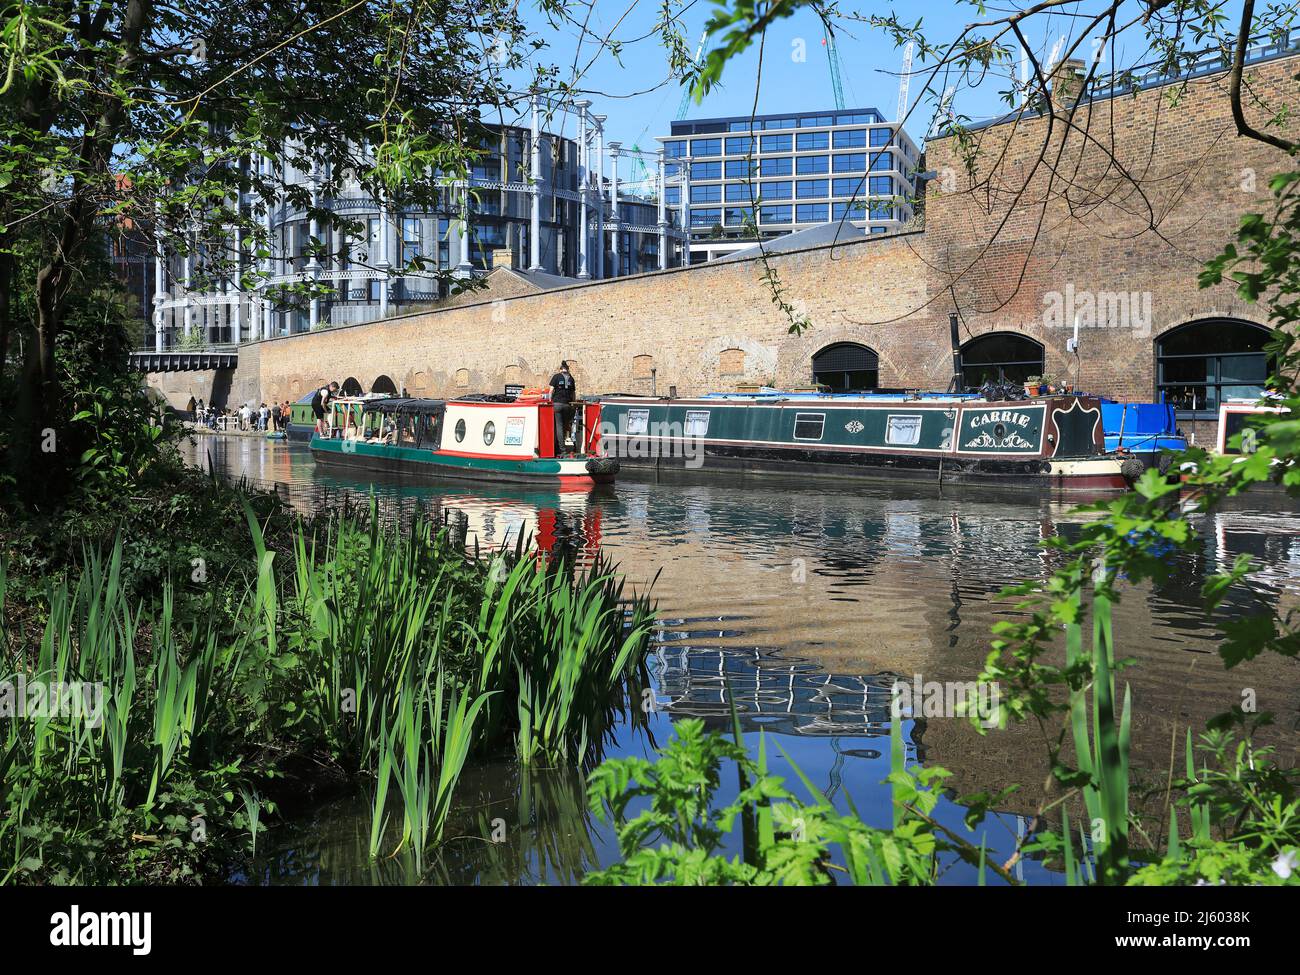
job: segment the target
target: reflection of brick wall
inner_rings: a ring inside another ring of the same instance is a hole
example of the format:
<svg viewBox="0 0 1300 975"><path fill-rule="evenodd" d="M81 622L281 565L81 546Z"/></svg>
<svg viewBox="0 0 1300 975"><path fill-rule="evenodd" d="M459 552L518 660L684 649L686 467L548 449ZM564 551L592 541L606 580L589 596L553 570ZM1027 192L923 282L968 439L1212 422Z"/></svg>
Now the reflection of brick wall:
<svg viewBox="0 0 1300 975"><path fill-rule="evenodd" d="M965 174L951 139L930 140L926 168L938 174L929 191L926 230L771 256L787 301L813 324L803 336L791 336L756 261L731 261L510 296L511 280L494 280L490 292L464 296L462 304L372 323L264 341L256 362L241 351L240 382L278 399L328 378L356 378L366 390L381 373L423 396L500 389L507 381L544 384L562 358L581 359L580 391L650 390L650 356L660 393L675 385L682 396L736 386L738 361L745 381L807 384L813 352L836 341L857 341L878 351L882 387L945 388L950 376L947 317L957 303L967 336L1002 330L1030 335L1045 344L1048 371L1093 391L1123 398L1152 398L1155 336L1189 320L1222 314L1262 323L1260 309L1243 304L1228 288L1198 289L1198 268L1231 238L1241 212L1268 205L1267 182L1286 157L1266 146L1235 137L1222 76L1190 82L1174 103L1172 86L1081 108L1058 165L1071 179L1025 178L1041 149L1055 157L1065 119L1036 119L978 130L980 180ZM1141 326L1084 329L1079 359L1065 353L1073 309L1064 307L1061 328L1048 327L1043 313L1052 294L1081 302L1085 295L1142 316L1150 296L1150 335ZM1249 69L1255 94L1273 100L1294 88L1295 58ZM1120 166L1139 181L1137 189L1118 175ZM1112 147L1119 163L1112 163L1099 146ZM1137 302L1112 304L1120 293Z"/></svg>

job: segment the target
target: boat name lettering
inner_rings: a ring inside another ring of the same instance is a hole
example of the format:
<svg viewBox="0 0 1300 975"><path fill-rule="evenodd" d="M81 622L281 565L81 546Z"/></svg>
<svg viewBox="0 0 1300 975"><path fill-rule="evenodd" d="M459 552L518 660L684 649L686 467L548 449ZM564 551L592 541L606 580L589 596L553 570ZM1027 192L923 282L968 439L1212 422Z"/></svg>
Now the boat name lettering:
<svg viewBox="0 0 1300 975"><path fill-rule="evenodd" d="M1031 416L1013 411L991 411L974 417L970 420L969 427L976 428L1000 422L1025 427L1031 422Z"/></svg>

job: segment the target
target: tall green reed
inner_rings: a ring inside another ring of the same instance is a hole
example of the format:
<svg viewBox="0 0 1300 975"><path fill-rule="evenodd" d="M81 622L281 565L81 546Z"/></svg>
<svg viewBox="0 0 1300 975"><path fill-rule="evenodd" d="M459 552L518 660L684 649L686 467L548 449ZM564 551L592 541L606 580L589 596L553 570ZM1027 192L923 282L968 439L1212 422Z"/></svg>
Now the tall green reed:
<svg viewBox="0 0 1300 975"><path fill-rule="evenodd" d="M122 583L122 546L85 552L74 579L50 585L40 638L0 625L0 677L58 684L82 681L103 688L99 714L37 715L5 723L0 735L0 879L59 871L69 879L108 869L99 850L107 833L122 863L134 858L130 843L180 837L188 808L224 819L212 825L234 843L236 820L256 839L276 802L262 799L257 780L274 776L278 756L308 755L373 788L372 852L412 856L416 868L445 831L457 783L470 760L511 750L524 760L581 760L594 752L642 678L651 612L647 598L626 596L621 582L603 562L583 573L548 563L520 549L485 559L470 558L436 522L420 519L405 531L369 511L299 524L286 544L269 542L251 509L245 509L254 554L250 565L229 567L232 581L224 592L187 593L183 621L172 584L132 607ZM400 804L401 832L392 849L386 827ZM6 568L0 564L0 611L5 608Z"/></svg>

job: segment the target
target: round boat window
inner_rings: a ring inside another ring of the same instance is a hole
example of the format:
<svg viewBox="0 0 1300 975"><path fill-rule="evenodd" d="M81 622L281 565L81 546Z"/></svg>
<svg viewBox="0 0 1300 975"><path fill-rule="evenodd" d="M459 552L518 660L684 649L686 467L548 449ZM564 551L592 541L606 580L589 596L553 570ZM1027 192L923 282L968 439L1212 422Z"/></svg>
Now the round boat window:
<svg viewBox="0 0 1300 975"><path fill-rule="evenodd" d="M994 434L998 439L1002 439L1006 437L1006 426L1000 422L994 426Z"/></svg>
<svg viewBox="0 0 1300 975"><path fill-rule="evenodd" d="M484 426L483 435L483 440L485 445L491 445L495 438L495 423L490 421Z"/></svg>
<svg viewBox="0 0 1300 975"><path fill-rule="evenodd" d="M464 440L466 433L466 427L464 419L458 420L454 430L456 442L461 442Z"/></svg>

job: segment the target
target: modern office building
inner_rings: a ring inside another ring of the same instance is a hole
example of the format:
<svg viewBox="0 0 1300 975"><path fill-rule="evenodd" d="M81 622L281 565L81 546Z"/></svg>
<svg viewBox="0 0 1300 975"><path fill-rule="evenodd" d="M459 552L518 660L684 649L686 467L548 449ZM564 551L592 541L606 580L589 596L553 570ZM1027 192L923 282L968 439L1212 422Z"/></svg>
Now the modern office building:
<svg viewBox="0 0 1300 975"><path fill-rule="evenodd" d="M237 233L224 240L191 249L191 255L169 254L160 246L154 256L153 345L158 352L184 344L212 346L294 333L328 325L356 323L419 308L447 297L449 285L431 273L433 264L456 277L486 275L507 259L515 270L549 282L606 278L679 266L685 237L671 226L663 201L664 160L661 153L638 167L650 176L633 195L620 185L620 161L633 155L616 142L604 143L604 116L590 113L590 102L577 102L550 113L551 119L576 121L577 139L543 130L540 106L532 105L532 125L492 125L468 181L449 185L436 209L415 212L383 207L353 182L332 198L319 196L320 174L273 166L270 159L249 160L266 174L281 169L285 182L310 187L316 205L333 211L366 229L358 239L344 241L340 230L328 228L283 199L264 216L271 254L256 258ZM219 247L241 270L198 289L205 247ZM324 284L327 293L310 301L277 301L274 289L306 280ZM253 271L261 279L251 291L236 283ZM329 257L312 257L311 240L322 240ZM414 258L423 259L428 271L413 270Z"/></svg>
<svg viewBox="0 0 1300 975"><path fill-rule="evenodd" d="M699 263L753 245L756 237L769 238L844 219L867 233L884 233L901 228L912 218L921 152L905 131L875 109L861 109L674 121L669 136L659 138L667 158L666 195L674 226L689 228L691 263Z"/></svg>

